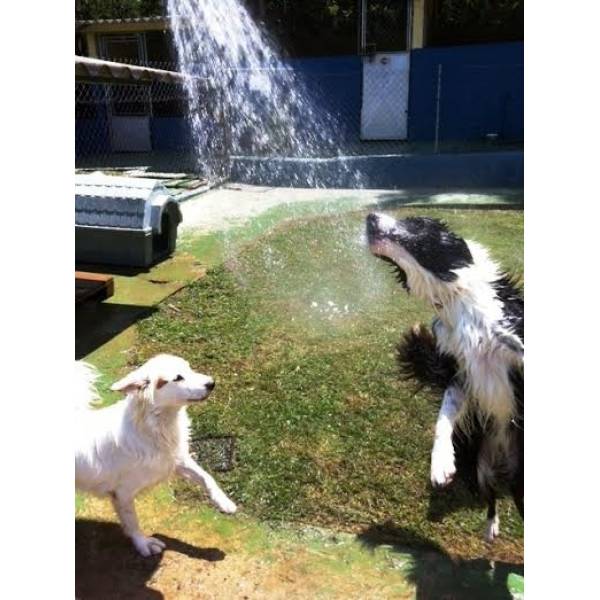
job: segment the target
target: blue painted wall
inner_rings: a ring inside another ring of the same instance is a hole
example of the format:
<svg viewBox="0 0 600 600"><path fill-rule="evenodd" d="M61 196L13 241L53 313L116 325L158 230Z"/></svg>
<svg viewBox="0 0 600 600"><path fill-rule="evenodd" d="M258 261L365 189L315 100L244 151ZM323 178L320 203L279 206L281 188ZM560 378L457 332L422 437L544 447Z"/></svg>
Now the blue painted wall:
<svg viewBox="0 0 600 600"><path fill-rule="evenodd" d="M442 64L442 80L440 109L440 141L479 141L488 133L498 133L500 140L517 141L523 140L523 43L518 43L493 44L421 49L412 51L411 58L408 127L409 142L429 141L434 140L436 109L437 73L438 65ZM290 64L304 80L310 95L315 99L315 104L337 115L340 126L336 133L342 145L344 141L355 143L359 140L362 87L362 58L358 56L342 56L290 60ZM76 123L76 155L81 156L110 151L105 111L99 110L95 119L78 119ZM192 147L189 130L184 118L152 118L151 128L153 149L178 151Z"/></svg>
<svg viewBox="0 0 600 600"><path fill-rule="evenodd" d="M360 130L360 123L362 76L362 59L358 56L337 56L300 59L294 59L289 61L290 66L297 72L305 83L310 97L314 99L315 106L320 107L336 116L340 129L335 133L339 136L354 141L359 138Z"/></svg>
<svg viewBox="0 0 600 600"><path fill-rule="evenodd" d="M151 137L152 149L159 151L173 151L180 152L189 150L192 146L192 139L189 126L185 118L181 117L152 117L150 121Z"/></svg>
<svg viewBox="0 0 600 600"><path fill-rule="evenodd" d="M355 56L340 56L290 60L289 64L297 73L305 85L309 95L314 101L314 106L335 115L340 126L336 133L338 139L355 141L359 138L360 126L362 67L361 57ZM172 118L153 118L151 123L153 148L160 150L178 150L191 147L191 137L185 119L174 117Z"/></svg>
<svg viewBox="0 0 600 600"><path fill-rule="evenodd" d="M232 159L231 180L237 182L271 186L312 187L316 183L322 187L356 187L355 174L360 173L361 184L365 188L380 189L384 188L397 189L408 188L427 189L436 188L448 190L480 189L485 187L500 188L523 188L523 166L524 160L522 151L499 152L405 154L381 156L355 156L348 158L313 161L298 159Z"/></svg>
<svg viewBox="0 0 600 600"><path fill-rule="evenodd" d="M435 133L438 65L442 65L440 104L440 128L439 133L441 141L471 141L482 140L487 133L499 133L499 140L523 140L524 83L523 79L524 47L523 43L492 44L420 49L412 51L411 55L408 129L410 141L420 141L433 140Z"/></svg>
<svg viewBox="0 0 600 600"><path fill-rule="evenodd" d="M501 141L521 141L523 137L524 83L523 71L524 49L522 42L419 49L411 51L411 59L409 91L408 140L417 142L434 140L435 131L437 76L438 65L442 64L442 74L440 104L440 141L481 141L487 133L497 133ZM344 56L291 60L290 65L300 73L317 104L338 115L341 127L338 133L350 141L357 141L360 136L360 119L362 96L362 58L358 56Z"/></svg>

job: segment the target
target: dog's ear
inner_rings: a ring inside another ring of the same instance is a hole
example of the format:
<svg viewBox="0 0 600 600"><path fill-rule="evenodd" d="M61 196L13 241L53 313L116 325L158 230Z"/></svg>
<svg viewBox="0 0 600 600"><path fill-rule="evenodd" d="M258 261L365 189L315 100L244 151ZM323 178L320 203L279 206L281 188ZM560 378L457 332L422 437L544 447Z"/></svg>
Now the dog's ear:
<svg viewBox="0 0 600 600"><path fill-rule="evenodd" d="M142 390L148 386L150 382L148 377L144 376L145 375L139 371L141 370L136 370L113 384L110 389L113 391L118 391L126 393L129 393Z"/></svg>

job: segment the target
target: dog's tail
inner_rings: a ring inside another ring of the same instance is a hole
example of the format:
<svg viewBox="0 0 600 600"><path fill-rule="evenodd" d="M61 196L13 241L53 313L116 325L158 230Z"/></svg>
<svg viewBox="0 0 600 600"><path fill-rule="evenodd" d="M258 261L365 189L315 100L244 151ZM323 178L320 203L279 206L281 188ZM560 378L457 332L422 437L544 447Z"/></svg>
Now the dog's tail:
<svg viewBox="0 0 600 600"><path fill-rule="evenodd" d="M75 361L75 408L78 410L89 409L99 402L100 398L96 386L96 382L99 377L98 371L91 365L82 361Z"/></svg>
<svg viewBox="0 0 600 600"><path fill-rule="evenodd" d="M415 382L421 387L426 386L443 391L458 374L458 366L454 358L446 354L441 353L437 348L434 335L426 326L418 324L405 334L397 347L397 360L400 371L401 378L405 380L411 380Z"/></svg>

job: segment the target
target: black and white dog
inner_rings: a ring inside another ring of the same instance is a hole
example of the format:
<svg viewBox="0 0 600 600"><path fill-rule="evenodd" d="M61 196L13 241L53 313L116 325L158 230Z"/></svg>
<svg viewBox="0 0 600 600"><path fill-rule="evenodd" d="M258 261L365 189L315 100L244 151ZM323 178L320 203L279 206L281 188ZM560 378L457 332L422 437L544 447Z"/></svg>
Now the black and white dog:
<svg viewBox="0 0 600 600"><path fill-rule="evenodd" d="M446 486L457 474L485 499L488 507L487 540L491 541L499 534L499 521L496 510L496 497L507 485L523 518L523 476L524 406L523 401L524 353L524 299L514 281L490 259L486 250L477 243L464 240L450 231L445 224L435 219L415 217L398 220L377 213L367 216L367 233L371 252L394 266L399 280L408 292L429 303L437 314L431 329L415 326L398 346L398 359L405 375L427 385L443 389L443 399L436 426L431 461L431 481L434 486Z"/></svg>

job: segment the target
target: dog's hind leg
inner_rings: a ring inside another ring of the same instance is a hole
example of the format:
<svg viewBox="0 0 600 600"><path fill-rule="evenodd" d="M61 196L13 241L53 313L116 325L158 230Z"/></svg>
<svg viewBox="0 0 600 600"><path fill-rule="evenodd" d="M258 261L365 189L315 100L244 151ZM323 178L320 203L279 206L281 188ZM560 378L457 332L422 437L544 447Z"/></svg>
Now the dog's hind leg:
<svg viewBox="0 0 600 600"><path fill-rule="evenodd" d="M140 530L134 504L134 497L128 494L116 492L111 494L111 499L115 510L120 520L124 533L129 537L140 554L145 557L151 556L153 554L160 554L166 546L164 542L155 538L144 536Z"/></svg>
<svg viewBox="0 0 600 600"><path fill-rule="evenodd" d="M489 497L487 501L488 505L487 512L487 523L485 535L485 540L492 543L499 534L499 517L497 513L496 502L496 498L494 493L490 493Z"/></svg>
<svg viewBox="0 0 600 600"><path fill-rule="evenodd" d="M442 487L448 485L453 479L456 472L454 449L452 438L456 419L465 399L464 393L458 386L452 385L445 390L442 404L435 427L435 436L431 459L431 482L434 487Z"/></svg>
<svg viewBox="0 0 600 600"><path fill-rule="evenodd" d="M180 476L188 480L200 485L205 489L214 505L221 511L225 513L232 514L236 512L237 508L234 502L230 500L224 492L220 488L212 476L205 471L189 456L180 457L176 466L176 473Z"/></svg>
<svg viewBox="0 0 600 600"><path fill-rule="evenodd" d="M477 480L480 493L487 505L487 521L484 539L489 542L493 542L499 534L499 519L496 508L496 497L497 499L495 472L490 440L486 439L483 443L478 455L477 464Z"/></svg>

